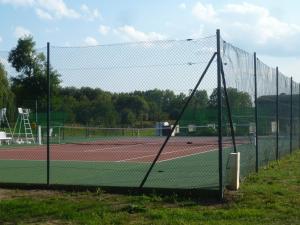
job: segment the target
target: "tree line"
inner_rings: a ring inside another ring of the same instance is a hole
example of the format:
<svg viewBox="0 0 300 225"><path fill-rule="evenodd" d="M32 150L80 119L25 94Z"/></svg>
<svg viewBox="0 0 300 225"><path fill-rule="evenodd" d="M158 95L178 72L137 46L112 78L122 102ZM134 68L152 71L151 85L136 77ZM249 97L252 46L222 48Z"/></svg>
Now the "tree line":
<svg viewBox="0 0 300 225"><path fill-rule="evenodd" d="M176 93L171 90L161 90L157 89L124 93L116 93L105 91L100 88L80 87L62 87L60 73L50 66L51 106L52 112L63 112L65 116L64 123L75 124L89 124L94 126L113 127L121 126L124 127L144 127L153 126L156 121L174 121L178 116L189 95L184 93ZM19 39L16 46L10 52L7 60L16 71L19 74L8 79L4 66L0 64L0 107L7 107L11 115L15 114L16 107L22 107L34 109L37 101L39 111L46 112L47 88L48 85L46 72L47 64L45 55L36 51L34 42L32 36L28 36ZM188 107L195 115L205 108L217 108L217 90L215 89L209 96L206 90L197 90ZM228 88L228 94L232 108L252 107L251 97L246 93L233 88Z"/></svg>

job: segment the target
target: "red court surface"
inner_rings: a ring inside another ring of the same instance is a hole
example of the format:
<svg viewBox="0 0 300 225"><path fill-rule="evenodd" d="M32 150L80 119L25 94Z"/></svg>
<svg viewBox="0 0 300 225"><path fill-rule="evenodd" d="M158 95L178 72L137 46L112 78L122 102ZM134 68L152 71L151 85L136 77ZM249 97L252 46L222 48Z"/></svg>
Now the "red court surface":
<svg viewBox="0 0 300 225"><path fill-rule="evenodd" d="M123 139L121 140L103 140L99 142L89 142L78 144L54 144L50 146L50 160L76 161L114 162L150 162L154 159L163 143L164 139L158 139L152 140L147 139L129 140ZM215 138L202 139L190 138L179 138L169 141L159 159L159 162L203 153L217 150L218 148L217 142ZM5 160L46 160L47 156L46 145L40 146L21 146L5 148L0 148L0 159ZM231 143L225 143L225 147L231 146Z"/></svg>

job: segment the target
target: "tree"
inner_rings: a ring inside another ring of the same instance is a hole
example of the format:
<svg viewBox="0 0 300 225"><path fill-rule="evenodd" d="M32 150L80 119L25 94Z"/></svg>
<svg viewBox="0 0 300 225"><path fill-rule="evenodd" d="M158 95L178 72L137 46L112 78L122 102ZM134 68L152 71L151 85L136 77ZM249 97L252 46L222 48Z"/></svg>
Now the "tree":
<svg viewBox="0 0 300 225"><path fill-rule="evenodd" d="M229 101L231 108L236 109L244 108L248 108L252 107L252 102L251 97L248 93L240 91L239 91L235 88L227 88L227 92ZM208 102L210 107L215 108L213 107L217 107L217 99L218 101L217 94L217 87L216 90L215 88L210 96L209 102ZM222 87L221 91L222 101L222 106L225 107L227 107L226 106L224 90Z"/></svg>
<svg viewBox="0 0 300 225"><path fill-rule="evenodd" d="M46 100L48 87L47 80L47 65L46 58L44 54L35 50L35 43L32 36L28 36L19 39L16 47L11 50L9 54L8 60L15 69L19 74L15 77L11 77L12 83L12 90L16 96L16 102L18 106L27 107L33 107L35 100L38 100L40 107L46 109ZM51 87L52 103L58 103L57 94L60 81L59 78L59 74L54 70L50 67L50 79ZM56 104L51 105L55 108ZM29 99L31 102L27 103Z"/></svg>
<svg viewBox="0 0 300 225"><path fill-rule="evenodd" d="M14 112L14 95L12 91L11 90L10 85L7 78L7 74L3 65L0 62L0 108L7 108L7 112L8 116L12 116Z"/></svg>
<svg viewBox="0 0 300 225"><path fill-rule="evenodd" d="M208 105L208 98L207 91L205 90L196 90L195 94L194 95L191 100L190 104L189 104L188 108L192 109L193 120L194 119L196 119L196 117L200 110L206 108Z"/></svg>
<svg viewBox="0 0 300 225"><path fill-rule="evenodd" d="M90 110L92 113L91 118L94 120L95 124L99 124L99 122L102 126L109 127L113 127L116 125L118 118L117 113L112 102L111 95L107 93L103 93L99 95L91 102L91 106Z"/></svg>
<svg viewBox="0 0 300 225"><path fill-rule="evenodd" d="M129 126L134 127L136 118L134 113L133 113L131 109L125 108L121 110L120 115L121 122L122 126Z"/></svg>
<svg viewBox="0 0 300 225"><path fill-rule="evenodd" d="M125 109L127 109L134 113L134 117L141 123L142 126L142 122L144 118L148 112L149 108L149 106L147 102L143 97L132 94L127 94L121 93L123 94L119 94L115 102L115 107L118 112L120 112Z"/></svg>
<svg viewBox="0 0 300 225"><path fill-rule="evenodd" d="M205 90L196 90L196 91L192 99L191 100L190 105L192 105L192 106L195 110L200 109L206 108L208 104L208 98L207 91Z"/></svg>

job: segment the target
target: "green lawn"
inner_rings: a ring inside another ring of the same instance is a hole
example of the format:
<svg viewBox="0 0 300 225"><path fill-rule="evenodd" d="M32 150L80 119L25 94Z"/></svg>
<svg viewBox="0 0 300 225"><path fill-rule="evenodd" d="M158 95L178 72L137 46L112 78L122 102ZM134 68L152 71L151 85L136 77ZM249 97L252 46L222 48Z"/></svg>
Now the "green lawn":
<svg viewBox="0 0 300 225"><path fill-rule="evenodd" d="M298 151L280 161L272 163L266 168L261 169L258 175L254 174L247 177L241 186L241 190L235 193L226 192L226 200L222 203L211 201L205 201L195 198L184 198L174 195L167 196L147 195L132 196L106 193L100 189L96 192L66 192L33 190L29 191L0 189L0 224L223 224L300 224L300 152Z"/></svg>

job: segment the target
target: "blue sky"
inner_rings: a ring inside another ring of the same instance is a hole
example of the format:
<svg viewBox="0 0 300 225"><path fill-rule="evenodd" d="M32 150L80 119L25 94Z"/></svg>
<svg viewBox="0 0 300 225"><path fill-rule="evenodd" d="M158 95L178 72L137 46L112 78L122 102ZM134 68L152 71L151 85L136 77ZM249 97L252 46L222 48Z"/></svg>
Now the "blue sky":
<svg viewBox="0 0 300 225"><path fill-rule="evenodd" d="M48 40L52 45L63 46L78 46L115 43L116 42L139 41L163 39L177 39L196 38L214 34L216 28L220 28L224 39L250 52L256 51L259 57L267 64L274 67L278 65L283 73L289 76L293 76L295 80L300 81L300 75L298 68L300 64L300 18L299 13L300 1L292 0L280 1L269 0L259 1L232 1L162 0L141 0L137 1L129 0L102 0L80 0L76 1L64 0L0 0L0 50L9 50L15 45L18 38L27 34L33 35L38 47L44 47Z"/></svg>

